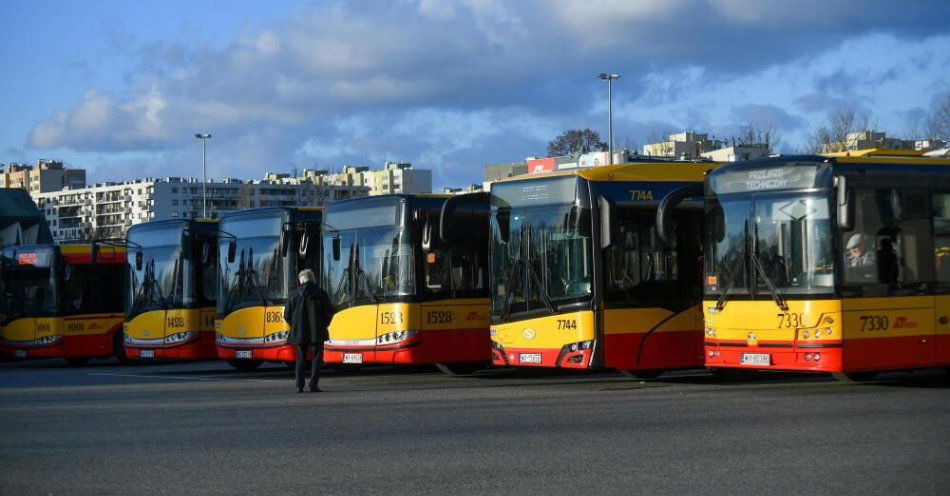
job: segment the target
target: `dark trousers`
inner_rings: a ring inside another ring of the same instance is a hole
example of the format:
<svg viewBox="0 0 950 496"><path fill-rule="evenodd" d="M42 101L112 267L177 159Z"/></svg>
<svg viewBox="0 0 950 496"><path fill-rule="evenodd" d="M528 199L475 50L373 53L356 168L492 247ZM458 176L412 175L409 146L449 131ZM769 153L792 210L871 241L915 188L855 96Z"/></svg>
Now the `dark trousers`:
<svg viewBox="0 0 950 496"><path fill-rule="evenodd" d="M318 388L319 372L321 365L323 348L322 343L318 345L304 344L294 345L295 351L295 375L296 385L298 389L303 389L305 382L305 368L308 348L313 347L313 357L310 368L309 383L310 389Z"/></svg>

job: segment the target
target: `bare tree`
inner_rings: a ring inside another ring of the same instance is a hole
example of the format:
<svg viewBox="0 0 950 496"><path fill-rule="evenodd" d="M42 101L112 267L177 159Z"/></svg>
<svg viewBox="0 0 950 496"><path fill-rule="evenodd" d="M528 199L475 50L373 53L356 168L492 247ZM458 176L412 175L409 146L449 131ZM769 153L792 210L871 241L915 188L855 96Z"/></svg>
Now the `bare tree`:
<svg viewBox="0 0 950 496"><path fill-rule="evenodd" d="M655 155L660 156L672 156L674 152L674 144L668 140L670 133L666 131L662 132L655 130L648 135L647 139L648 143L651 147L651 151L656 152Z"/></svg>
<svg viewBox="0 0 950 496"><path fill-rule="evenodd" d="M244 209L253 207L253 197L254 199L253 191L253 187L248 184L242 184L238 192L238 197L236 203L237 209Z"/></svg>
<svg viewBox="0 0 950 496"><path fill-rule="evenodd" d="M941 139L946 141L950 141L950 93L946 93L938 102L936 106L929 115L926 120L925 127L928 139Z"/></svg>
<svg viewBox="0 0 950 496"><path fill-rule="evenodd" d="M740 130L738 134L728 138L725 140L734 146L739 145L766 145L766 154L770 154L775 150L777 150L782 142L782 138L781 133L769 126L764 126L753 124L749 124L740 127Z"/></svg>
<svg viewBox="0 0 950 496"><path fill-rule="evenodd" d="M822 125L815 129L809 139L809 151L813 153L841 152L849 149L848 134L868 129L868 117L864 115L859 115L854 106L833 111L829 115L827 125Z"/></svg>
<svg viewBox="0 0 950 496"><path fill-rule="evenodd" d="M547 148L548 156L555 156L578 155L595 151L601 151L606 150L607 144L601 141L599 133L588 128L581 130L569 130L564 132L549 143Z"/></svg>

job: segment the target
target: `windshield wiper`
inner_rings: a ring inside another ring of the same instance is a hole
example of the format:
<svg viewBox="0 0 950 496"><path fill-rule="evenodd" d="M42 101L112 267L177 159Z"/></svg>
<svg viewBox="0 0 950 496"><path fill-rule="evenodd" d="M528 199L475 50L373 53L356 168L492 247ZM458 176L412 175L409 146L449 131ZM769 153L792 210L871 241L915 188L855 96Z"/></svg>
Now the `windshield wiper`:
<svg viewBox="0 0 950 496"><path fill-rule="evenodd" d="M507 321L510 317L510 309L513 302L514 293L515 293L513 286L510 290L506 291L505 299L502 308L501 316L503 321ZM516 277L516 271L519 264L524 263L519 259L517 259L512 262L512 266L509 272L507 280L509 285L514 286L513 281L517 281Z"/></svg>
<svg viewBox="0 0 950 496"><path fill-rule="evenodd" d="M365 271L359 266L354 267L350 270L355 270L356 275L358 284L357 288L358 290L361 284L367 294L368 294L375 304L379 302L378 297L373 291L368 282Z"/></svg>
<svg viewBox="0 0 950 496"><path fill-rule="evenodd" d="M727 303L729 293L734 285L736 272L739 270L746 259L746 253L744 250L742 254L734 264L731 269L727 269L729 280L717 300L716 307L717 311L722 311Z"/></svg>
<svg viewBox="0 0 950 496"><path fill-rule="evenodd" d="M755 268L760 277L762 278L770 292L773 299L780 309L787 312L789 308L787 304L780 294L777 288L767 274L765 269L757 254L752 254L751 257Z"/></svg>
<svg viewBox="0 0 950 496"><path fill-rule="evenodd" d="M543 284L540 276L534 268L534 267L527 263L528 272L533 276L538 288L538 293L543 304L553 313L557 313L558 310L556 305L552 301L547 291L547 287Z"/></svg>

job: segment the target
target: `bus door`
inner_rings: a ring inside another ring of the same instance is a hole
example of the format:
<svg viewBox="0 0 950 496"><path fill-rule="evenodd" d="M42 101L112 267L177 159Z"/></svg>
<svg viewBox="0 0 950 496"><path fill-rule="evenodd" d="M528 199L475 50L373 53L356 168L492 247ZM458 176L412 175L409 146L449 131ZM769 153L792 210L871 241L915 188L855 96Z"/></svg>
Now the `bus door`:
<svg viewBox="0 0 950 496"><path fill-rule="evenodd" d="M936 363L945 365L950 364L950 191L943 191L932 194L932 201L934 242L935 277L937 290L935 297L935 331L934 342Z"/></svg>

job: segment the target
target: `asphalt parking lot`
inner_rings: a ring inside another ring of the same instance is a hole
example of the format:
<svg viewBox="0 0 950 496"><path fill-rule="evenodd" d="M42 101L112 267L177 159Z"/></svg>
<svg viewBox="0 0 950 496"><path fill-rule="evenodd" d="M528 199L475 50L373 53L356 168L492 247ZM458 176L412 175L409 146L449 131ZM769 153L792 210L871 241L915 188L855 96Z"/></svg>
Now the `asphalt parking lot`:
<svg viewBox="0 0 950 496"><path fill-rule="evenodd" d="M577 374L552 371L487 370L468 377L451 377L427 368L326 371L321 394L295 394L289 369L271 364L248 374L216 362L118 366L105 361L74 369L54 361L0 363L0 494L243 494L278 493L345 494L723 494L950 494L950 378L939 371L893 374L869 384L843 384L824 377L772 373L724 383L701 371L684 371L651 381L636 381L614 373Z"/></svg>

